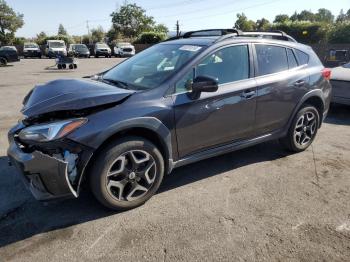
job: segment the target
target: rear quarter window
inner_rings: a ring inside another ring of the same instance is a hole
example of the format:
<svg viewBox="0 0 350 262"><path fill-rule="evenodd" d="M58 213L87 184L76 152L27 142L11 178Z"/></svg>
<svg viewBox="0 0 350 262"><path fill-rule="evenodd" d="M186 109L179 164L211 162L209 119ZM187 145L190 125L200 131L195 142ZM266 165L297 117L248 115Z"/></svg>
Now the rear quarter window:
<svg viewBox="0 0 350 262"><path fill-rule="evenodd" d="M287 52L289 67L291 69L297 67L298 67L298 63L296 59L292 49L287 48Z"/></svg>
<svg viewBox="0 0 350 262"><path fill-rule="evenodd" d="M309 55L304 52L303 52L299 50L295 49L295 51L297 58L299 62L299 65L304 65L309 63Z"/></svg>

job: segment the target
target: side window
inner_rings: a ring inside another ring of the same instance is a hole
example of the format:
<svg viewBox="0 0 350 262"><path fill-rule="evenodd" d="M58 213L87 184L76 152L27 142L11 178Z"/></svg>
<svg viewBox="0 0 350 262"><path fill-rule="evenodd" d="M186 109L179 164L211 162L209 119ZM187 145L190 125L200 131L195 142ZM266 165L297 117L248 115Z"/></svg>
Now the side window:
<svg viewBox="0 0 350 262"><path fill-rule="evenodd" d="M258 76L276 73L281 71L288 70L288 62L287 58L286 49L282 47L266 45L262 45L258 44L255 47L257 55L258 69Z"/></svg>
<svg viewBox="0 0 350 262"><path fill-rule="evenodd" d="M192 82L195 76L209 76L215 78L221 84L247 79L249 78L249 54L247 45L240 45L238 46L232 46L221 49L210 55L206 57L196 66L194 71L195 75L192 71L185 75L181 80L177 82L176 87L176 93L184 92L190 90Z"/></svg>
<svg viewBox="0 0 350 262"><path fill-rule="evenodd" d="M301 51L296 49L295 52L296 50L296 55L298 59L300 65L308 64L309 60L309 56L305 53Z"/></svg>
<svg viewBox="0 0 350 262"><path fill-rule="evenodd" d="M194 76L194 70L192 69L191 71L184 76L181 80L176 83L175 92L176 93L181 93L186 92L191 90L191 86L193 82Z"/></svg>
<svg viewBox="0 0 350 262"><path fill-rule="evenodd" d="M291 69L299 66L298 65L298 64L292 49L289 49L288 47L287 52L289 67Z"/></svg>

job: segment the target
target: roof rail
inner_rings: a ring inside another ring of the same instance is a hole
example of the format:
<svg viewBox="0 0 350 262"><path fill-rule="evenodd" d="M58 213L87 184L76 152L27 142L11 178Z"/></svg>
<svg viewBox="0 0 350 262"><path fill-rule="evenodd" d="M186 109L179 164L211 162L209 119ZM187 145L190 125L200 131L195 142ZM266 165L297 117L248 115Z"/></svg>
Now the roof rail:
<svg viewBox="0 0 350 262"><path fill-rule="evenodd" d="M271 36L271 38L275 38L281 40L289 41L293 42L297 42L294 38L282 31L278 30L273 30L271 31L250 31L242 32L242 36L255 36L263 38L267 36Z"/></svg>
<svg viewBox="0 0 350 262"><path fill-rule="evenodd" d="M164 42L174 40L183 38L198 37L205 37L220 36L233 35L238 36L243 32L239 30L234 28L230 28L228 29L208 29L192 31L187 32L182 35L171 37L165 40Z"/></svg>
<svg viewBox="0 0 350 262"><path fill-rule="evenodd" d="M186 32L183 36L183 38L196 37L200 37L217 36L223 36L229 34L233 34L240 35L241 31L237 29L233 28L228 28L230 29L207 29L203 30L193 31Z"/></svg>
<svg viewBox="0 0 350 262"><path fill-rule="evenodd" d="M186 32L185 34L169 38L164 41L169 41L178 39L182 38L199 37L207 37L218 36L219 38L214 41L215 43L231 38L239 36L255 37L259 37L264 38L270 37L274 39L293 42L298 42L294 38L282 31L277 30L269 31L248 31L244 32L238 29L234 28L230 28L228 29L208 29L193 31Z"/></svg>

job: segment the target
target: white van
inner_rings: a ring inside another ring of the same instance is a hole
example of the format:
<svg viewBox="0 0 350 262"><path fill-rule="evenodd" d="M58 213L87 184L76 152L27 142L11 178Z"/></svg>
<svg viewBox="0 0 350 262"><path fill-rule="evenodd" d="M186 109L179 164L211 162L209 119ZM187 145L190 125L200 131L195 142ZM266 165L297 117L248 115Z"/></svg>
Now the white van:
<svg viewBox="0 0 350 262"><path fill-rule="evenodd" d="M65 42L62 40L47 40L46 50L46 54L49 58L56 57L59 55L67 56L67 50Z"/></svg>

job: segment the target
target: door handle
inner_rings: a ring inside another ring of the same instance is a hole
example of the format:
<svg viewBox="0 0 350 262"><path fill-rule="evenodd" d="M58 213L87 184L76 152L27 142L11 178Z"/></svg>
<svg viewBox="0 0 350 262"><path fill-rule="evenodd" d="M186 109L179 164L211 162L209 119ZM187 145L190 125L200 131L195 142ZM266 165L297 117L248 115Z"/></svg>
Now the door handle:
<svg viewBox="0 0 350 262"><path fill-rule="evenodd" d="M303 80L299 80L295 82L294 85L294 86L299 87L304 86L305 85L305 81Z"/></svg>
<svg viewBox="0 0 350 262"><path fill-rule="evenodd" d="M247 99L252 98L256 93L256 91L254 90L247 90L241 93L241 97Z"/></svg>

